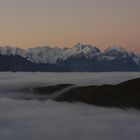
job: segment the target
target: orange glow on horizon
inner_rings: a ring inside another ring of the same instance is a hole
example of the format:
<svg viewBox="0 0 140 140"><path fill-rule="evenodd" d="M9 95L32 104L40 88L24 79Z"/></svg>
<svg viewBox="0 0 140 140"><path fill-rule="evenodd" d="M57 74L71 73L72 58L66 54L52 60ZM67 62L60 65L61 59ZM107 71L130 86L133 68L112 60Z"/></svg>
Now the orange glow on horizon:
<svg viewBox="0 0 140 140"><path fill-rule="evenodd" d="M26 0L24 1L15 0L11 1L0 1L0 15L1 19L0 32L0 46L4 46L6 45L19 47L24 48L32 48L32 47L48 45L52 47L71 47L79 42L86 44L93 44L102 50L103 50L114 44L118 44L127 49L140 53L140 1L134 0L119 0L115 1L109 0L104 1L100 0L70 0L72 1L60 0L55 1L49 0Z"/></svg>

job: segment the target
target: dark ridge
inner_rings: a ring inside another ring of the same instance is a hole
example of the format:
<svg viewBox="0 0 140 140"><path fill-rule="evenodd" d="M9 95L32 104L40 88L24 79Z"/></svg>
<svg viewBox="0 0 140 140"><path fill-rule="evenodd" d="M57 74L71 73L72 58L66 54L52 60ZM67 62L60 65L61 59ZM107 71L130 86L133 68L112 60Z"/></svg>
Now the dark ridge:
<svg viewBox="0 0 140 140"><path fill-rule="evenodd" d="M1 55L0 53L0 71L9 71L16 72L20 71L31 72L41 71L42 72L60 72L69 71L67 67L63 67L56 64L46 64L38 63L40 64L34 63L33 63L29 61L25 58L18 55Z"/></svg>
<svg viewBox="0 0 140 140"><path fill-rule="evenodd" d="M59 96L56 100L59 101L78 102L83 102L89 104L100 106L109 107L130 108L135 108L140 109L140 78L132 80L130 80L117 85L111 85L93 86L79 87L75 87L66 92Z"/></svg>
<svg viewBox="0 0 140 140"><path fill-rule="evenodd" d="M29 72L38 72L36 71L45 72L88 72L104 72L123 71L121 72L130 71L140 71L140 66L135 63L132 58L128 57L126 58L120 57L122 58L118 59L117 58L110 61L106 60L99 61L97 56L91 57L93 58L88 58L82 55L82 54L77 56L69 57L68 59L64 60L59 60L59 58L55 64L33 63L26 58L22 57L18 55L1 55L0 53L0 71L9 71L16 72L20 71Z"/></svg>
<svg viewBox="0 0 140 140"><path fill-rule="evenodd" d="M56 92L62 91L64 89L68 87L75 86L71 84L61 84L59 85L55 85L44 87L42 87L34 88L32 92L35 94L48 94L46 95L52 94Z"/></svg>
<svg viewBox="0 0 140 140"><path fill-rule="evenodd" d="M43 87L29 88L24 88L17 91L18 90L14 91L12 92L14 92L13 95L14 96L6 96L6 93L3 94L3 96L4 96L16 99L25 100L34 100L45 101L49 99L55 100L60 94L66 91L75 86L76 85L68 84L62 84L58 85L52 85Z"/></svg>
<svg viewBox="0 0 140 140"><path fill-rule="evenodd" d="M69 68L70 71L75 72L79 71L80 72L86 72L84 71L93 72L109 72L120 71L124 72L129 71L140 71L140 67L136 65L134 61L130 57L126 58L117 59L117 58L111 61L105 60L100 61L98 60L98 56L95 55L94 57L90 58L91 59L84 57L86 56L74 56L67 58L69 59L63 60L57 60L56 64L59 64L57 65Z"/></svg>
<svg viewBox="0 0 140 140"><path fill-rule="evenodd" d="M81 102L86 103L92 105L100 106L105 107L115 107L124 109L128 108L132 108L139 109L140 111L140 78L136 78L138 79L131 80L121 83L117 85L112 85L92 86L83 86L77 87L71 84L52 85L52 86L41 87L35 88L31 90L23 90L23 93L21 90L19 97L15 96L16 97L23 100L23 99L28 100L34 100L32 99L44 101L50 99L61 102Z"/></svg>

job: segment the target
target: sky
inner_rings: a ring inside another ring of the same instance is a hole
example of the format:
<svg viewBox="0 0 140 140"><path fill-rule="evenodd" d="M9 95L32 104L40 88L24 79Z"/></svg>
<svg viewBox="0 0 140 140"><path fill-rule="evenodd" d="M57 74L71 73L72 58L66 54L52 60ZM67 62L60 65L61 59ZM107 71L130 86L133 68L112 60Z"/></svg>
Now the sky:
<svg viewBox="0 0 140 140"><path fill-rule="evenodd" d="M0 0L0 46L8 45L13 46L24 48L29 48L33 47L46 45L62 47L71 47L79 42L86 44L94 44L101 49L105 49L113 44L119 45L123 47L140 53L140 0Z"/></svg>

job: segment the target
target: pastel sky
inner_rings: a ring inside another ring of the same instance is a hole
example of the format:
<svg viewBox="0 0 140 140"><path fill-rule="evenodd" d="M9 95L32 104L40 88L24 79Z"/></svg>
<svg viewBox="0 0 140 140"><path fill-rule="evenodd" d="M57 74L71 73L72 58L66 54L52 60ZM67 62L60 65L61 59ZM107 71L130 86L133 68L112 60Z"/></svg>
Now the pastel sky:
<svg viewBox="0 0 140 140"><path fill-rule="evenodd" d="M129 49L140 53L140 0L0 0L0 45L10 45L25 48L46 45L64 47L72 47L76 43L80 42L86 44L95 44L98 48L104 49L113 44L117 44Z"/></svg>

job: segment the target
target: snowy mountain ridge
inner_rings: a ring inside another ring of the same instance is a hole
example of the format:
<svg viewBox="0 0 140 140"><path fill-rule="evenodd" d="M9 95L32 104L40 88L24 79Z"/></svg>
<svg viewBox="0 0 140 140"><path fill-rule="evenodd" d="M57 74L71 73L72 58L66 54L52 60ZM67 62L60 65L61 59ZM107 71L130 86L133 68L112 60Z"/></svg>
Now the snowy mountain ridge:
<svg viewBox="0 0 140 140"><path fill-rule="evenodd" d="M0 47L0 54L3 55L17 55L21 56L34 63L41 63L50 64L54 64L56 63L58 59L64 61L71 57L79 57L81 56L87 58L85 59L89 59L95 57L96 57L98 61L106 60L107 61L111 61L117 58L117 59L128 58L132 58L134 62L138 65L140 65L140 57L135 54L134 52L130 51L127 50L119 46L117 46L113 45L113 46L109 48L104 51L103 52L94 45L88 45L79 43L74 46L75 47L69 48L60 48L56 47L54 48L47 46L32 48L30 48L26 50L19 48L7 46L5 47Z"/></svg>

